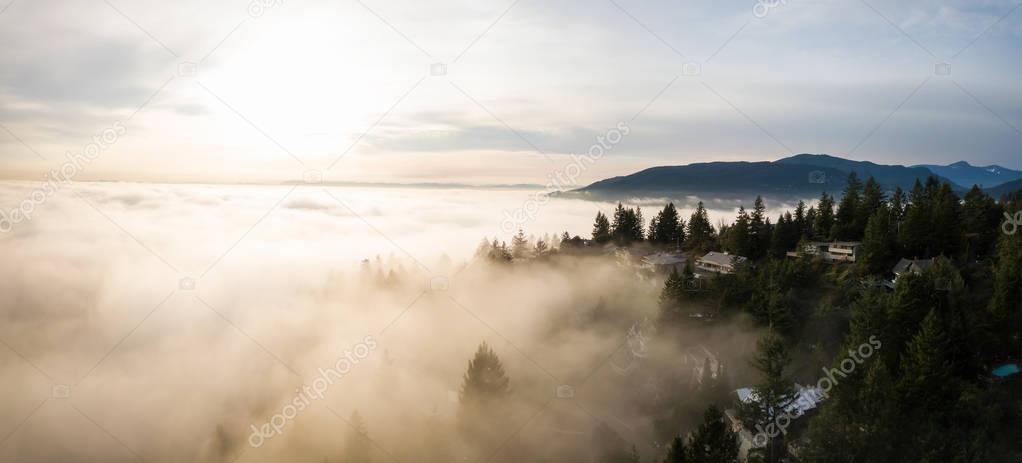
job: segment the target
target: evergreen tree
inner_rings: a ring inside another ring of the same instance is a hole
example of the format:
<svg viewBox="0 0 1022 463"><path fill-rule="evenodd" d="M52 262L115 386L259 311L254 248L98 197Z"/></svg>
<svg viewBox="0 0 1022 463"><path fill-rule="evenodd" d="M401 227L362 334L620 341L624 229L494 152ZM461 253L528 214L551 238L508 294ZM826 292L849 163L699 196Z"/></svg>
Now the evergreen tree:
<svg viewBox="0 0 1022 463"><path fill-rule="evenodd" d="M714 249L714 245L716 238L713 227L709 220L707 211L700 200L687 225L687 238L686 245L687 249L699 252L704 252Z"/></svg>
<svg viewBox="0 0 1022 463"><path fill-rule="evenodd" d="M933 227L931 231L934 255L941 255L952 258L957 257L961 249L963 238L961 220L961 205L957 196L951 188L950 184L946 183L941 184L933 201L931 214Z"/></svg>
<svg viewBox="0 0 1022 463"><path fill-rule="evenodd" d="M627 245L633 242L644 240L644 222L642 217L641 208L634 209L625 208L620 202L615 210L613 221L611 225L611 234L615 241L620 245Z"/></svg>
<svg viewBox="0 0 1022 463"><path fill-rule="evenodd" d="M748 429L769 429L786 411L795 398L794 384L786 370L791 361L787 349L781 336L771 330L757 341L757 349L751 364L760 373L760 381L752 388L758 400L742 405L741 412ZM769 437L763 454L768 463L775 463L785 456L784 434L779 434L775 437Z"/></svg>
<svg viewBox="0 0 1022 463"><path fill-rule="evenodd" d="M659 297L660 315L661 320L667 322L673 322L680 319L680 307L686 287L683 277L678 273L677 268L673 268L666 281Z"/></svg>
<svg viewBox="0 0 1022 463"><path fill-rule="evenodd" d="M687 454L688 450L686 449L684 439L678 435L672 441L668 448L667 453L662 463L688 463Z"/></svg>
<svg viewBox="0 0 1022 463"><path fill-rule="evenodd" d="M879 209L885 206L885 196L879 183L871 176L870 176L864 184L862 196L856 215L854 235L851 239L858 239L863 236L865 228L868 222Z"/></svg>
<svg viewBox="0 0 1022 463"><path fill-rule="evenodd" d="M891 221L891 213L882 205L870 218L867 223L862 244L863 256L862 262L869 273L876 274L883 274L889 271L891 265L896 257L896 240L894 227Z"/></svg>
<svg viewBox="0 0 1022 463"><path fill-rule="evenodd" d="M519 229L516 235L512 236L511 254L514 259L522 259L528 256L529 250L529 245L528 241L524 235L523 230Z"/></svg>
<svg viewBox="0 0 1022 463"><path fill-rule="evenodd" d="M1022 349L1022 334L1019 329L1022 325L1022 258L1022 234L1017 233L1013 235L1002 235L998 244L995 270L993 278L994 284L993 294L988 305L989 321L995 335L990 341L991 347L995 352L1012 355Z"/></svg>
<svg viewBox="0 0 1022 463"><path fill-rule="evenodd" d="M601 212L597 212L592 231L592 241L598 244L604 244L610 242L612 239L611 226L607 217Z"/></svg>
<svg viewBox="0 0 1022 463"><path fill-rule="evenodd" d="M849 174L846 186L836 214L833 230L830 235L832 239L841 240L849 240L858 239L856 221L860 210L862 186L856 173L853 172Z"/></svg>
<svg viewBox="0 0 1022 463"><path fill-rule="evenodd" d="M677 247L681 245L684 240L684 223L680 218L676 209L673 203L668 203L657 215L651 222L649 233L649 241L659 244Z"/></svg>
<svg viewBox="0 0 1022 463"><path fill-rule="evenodd" d="M463 382L460 393L460 401L462 406L472 406L491 402L502 399L510 393L509 379L506 375L501 361L493 350L484 341L477 350L473 359L469 361L467 370L463 378Z"/></svg>
<svg viewBox="0 0 1022 463"><path fill-rule="evenodd" d="M941 326L941 322L935 310L931 310L923 321L918 333L908 345L901 363L901 374L898 386L902 409L903 427L912 432L913 438L905 452L907 456L925 461L951 461L951 456L948 451L948 443L942 438L945 426L950 426L946 419L950 413L943 410L934 410L933 404L953 405L956 400L956 388L947 364L948 347L946 335Z"/></svg>
<svg viewBox="0 0 1022 463"><path fill-rule="evenodd" d="M632 242L640 242L645 239L644 226L645 225L641 207L636 207L634 215L631 219L631 234L629 240Z"/></svg>
<svg viewBox="0 0 1022 463"><path fill-rule="evenodd" d="M345 463L370 463L371 442L368 435L368 431L365 422L357 410L352 413L349 422L350 428L345 443L346 447L345 456L342 461Z"/></svg>
<svg viewBox="0 0 1022 463"><path fill-rule="evenodd" d="M726 422L723 414L716 406L712 405L705 412L703 421L692 435L690 440L688 457L686 461L690 463L738 463L739 449L737 437Z"/></svg>
<svg viewBox="0 0 1022 463"><path fill-rule="evenodd" d="M968 239L969 252L967 257L971 258L977 256L987 257L993 253L1000 230L999 226L1003 217L1003 208L977 186L973 187L964 197L964 201L961 211L962 228Z"/></svg>
<svg viewBox="0 0 1022 463"><path fill-rule="evenodd" d="M754 203L753 211L749 217L749 247L744 254L740 255L756 260L764 257L769 249L771 236L771 225L765 214L766 209L765 204L761 196L757 196Z"/></svg>
<svg viewBox="0 0 1022 463"><path fill-rule="evenodd" d="M906 202L907 200L903 191L899 185L896 189L891 199L890 204L892 219L895 223L899 223L903 220L905 212Z"/></svg>
<svg viewBox="0 0 1022 463"><path fill-rule="evenodd" d="M811 221L808 217L808 211L805 202L800 200L796 207L794 217L794 223L797 227L799 236L798 239L804 236L810 236L812 233L812 225Z"/></svg>
<svg viewBox="0 0 1022 463"><path fill-rule="evenodd" d="M751 230L750 217L742 206L739 207L736 219L733 225L727 229L726 235L722 239L725 249L736 255L743 256L749 256L752 248L752 242L753 238Z"/></svg>
<svg viewBox="0 0 1022 463"><path fill-rule="evenodd" d="M930 202L920 182L917 180L910 195L910 202L906 208L905 215L899 234L899 239L901 246L908 256L916 258L923 258L929 256L932 243L930 232L932 231L932 222Z"/></svg>
<svg viewBox="0 0 1022 463"><path fill-rule="evenodd" d="M825 192L823 192L816 208L816 211L813 229L815 237L825 239L829 237L835 222L834 211L834 202L832 197Z"/></svg>

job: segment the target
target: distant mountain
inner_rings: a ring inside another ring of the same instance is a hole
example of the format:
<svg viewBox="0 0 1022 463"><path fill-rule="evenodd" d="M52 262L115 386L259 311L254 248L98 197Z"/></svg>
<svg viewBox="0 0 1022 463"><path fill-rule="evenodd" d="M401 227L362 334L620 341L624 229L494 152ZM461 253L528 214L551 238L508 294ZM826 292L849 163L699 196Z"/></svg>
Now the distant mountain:
<svg viewBox="0 0 1022 463"><path fill-rule="evenodd" d="M934 174L926 168L876 164L871 162L854 161L827 155L802 154L770 162L716 162L651 168L629 175L606 179L566 194L570 196L591 197L595 199L619 199L629 196L710 196L722 198L746 198L758 195L777 197L801 198L818 196L823 190L836 195L843 191L848 174L855 171L862 180L872 176L888 191L898 187L908 191L917 180L922 181ZM955 185L955 190L964 191L960 186Z"/></svg>
<svg viewBox="0 0 1022 463"><path fill-rule="evenodd" d="M989 189L1016 180L1022 179L1022 172L995 165L985 166L974 166L965 161L960 161L946 166L934 165L924 165L914 166L928 169L936 174L949 179L964 187L969 187L976 185Z"/></svg>
<svg viewBox="0 0 1022 463"><path fill-rule="evenodd" d="M801 154L781 159L774 162L782 164L798 164L833 168L845 172L845 176L851 172L856 172L860 178L864 180L869 177L874 177L881 185L890 190L900 186L904 190L909 190L916 180L925 181L930 175L943 176L923 167L907 167L899 165L882 165L866 161L854 161L823 154ZM959 187L952 179L944 177L943 179ZM845 179L841 178L839 183L843 188Z"/></svg>
<svg viewBox="0 0 1022 463"><path fill-rule="evenodd" d="M987 193L995 199L999 199L1005 195L1022 191L1022 179L1017 180L999 185L993 188L989 188L985 190Z"/></svg>

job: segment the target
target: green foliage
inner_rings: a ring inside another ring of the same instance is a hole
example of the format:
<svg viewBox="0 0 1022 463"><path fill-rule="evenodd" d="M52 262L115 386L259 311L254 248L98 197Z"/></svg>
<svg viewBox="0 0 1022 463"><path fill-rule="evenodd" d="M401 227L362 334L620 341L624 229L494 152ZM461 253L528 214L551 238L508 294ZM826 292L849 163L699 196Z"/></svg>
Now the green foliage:
<svg viewBox="0 0 1022 463"><path fill-rule="evenodd" d="M493 350L484 342L478 348L473 359L469 361L467 370L463 378L460 394L460 402L463 407L483 406L506 397L510 393L509 379L506 375L501 361Z"/></svg>
<svg viewBox="0 0 1022 463"><path fill-rule="evenodd" d="M611 227L611 234L615 242L621 245L626 245L634 242L643 241L644 237L644 224L640 208L633 209L624 207L620 202L616 207Z"/></svg>
<svg viewBox="0 0 1022 463"><path fill-rule="evenodd" d="M529 243L524 234L523 230L519 229L517 233L512 237L511 254L514 259L522 259L528 257L530 252L529 247Z"/></svg>
<svg viewBox="0 0 1022 463"><path fill-rule="evenodd" d="M859 218L862 189L862 185L856 173L852 171L849 175L845 189L836 214L834 225L830 234L831 238L837 240L849 240L854 239L861 235L857 222Z"/></svg>
<svg viewBox="0 0 1022 463"><path fill-rule="evenodd" d="M825 239L829 237L835 222L834 209L834 202L831 196L824 192L821 196L815 210L813 225L813 234L815 238Z"/></svg>
<svg viewBox="0 0 1022 463"><path fill-rule="evenodd" d="M703 252L710 251L716 248L716 234L712 225L709 220L708 214L702 202L700 200L687 225L687 238L684 248L698 252Z"/></svg>
<svg viewBox="0 0 1022 463"><path fill-rule="evenodd" d="M600 244L604 244L610 242L613 238L611 231L611 226L607 217L601 212L597 212L597 214L594 223L591 237L594 242Z"/></svg>
<svg viewBox="0 0 1022 463"><path fill-rule="evenodd" d="M677 436L672 441L668 448L667 453L662 463L687 463L687 451L683 437Z"/></svg>
<svg viewBox="0 0 1022 463"><path fill-rule="evenodd" d="M703 421L692 435L689 442L688 456L687 460L676 460L691 463L737 463L739 451L737 437L730 427L720 409L712 405L705 411Z"/></svg>
<svg viewBox="0 0 1022 463"><path fill-rule="evenodd" d="M673 203L668 203L657 215L651 222L647 238L651 242L658 244L680 248L685 239L684 221L680 219L676 208Z"/></svg>
<svg viewBox="0 0 1022 463"><path fill-rule="evenodd" d="M885 205L881 204L867 221L864 234L862 248L862 263L868 272L872 274L884 274L889 271L892 265L898 258L896 231L896 227L892 220L892 213Z"/></svg>

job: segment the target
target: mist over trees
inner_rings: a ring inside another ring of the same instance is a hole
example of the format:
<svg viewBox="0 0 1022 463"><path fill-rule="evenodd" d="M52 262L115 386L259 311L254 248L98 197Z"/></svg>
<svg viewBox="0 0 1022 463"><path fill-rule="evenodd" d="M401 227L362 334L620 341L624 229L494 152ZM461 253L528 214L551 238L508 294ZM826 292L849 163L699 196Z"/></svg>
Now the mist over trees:
<svg viewBox="0 0 1022 463"><path fill-rule="evenodd" d="M687 259L663 275L657 320L659 332L693 329L745 316L765 330L746 366L737 366L751 376L747 384L759 400L742 404L726 391L701 396L706 406L703 424L669 436L656 461L671 462L755 460L769 462L1017 461L1022 455L1017 443L1022 425L1018 378L1006 382L990 379L991 368L1022 355L1022 246L1019 236L1000 232L1002 222L1021 206L1017 199L995 200L975 186L960 199L949 185L931 177L908 191L885 192L872 177L864 181L851 174L839 199L824 193L812 204L801 202L772 221L767 217L765 200L758 196L749 209L739 207L733 222L712 226L701 202L685 222L672 202L663 206L643 230L640 209L618 204L611 219L598 212L589 239L564 234L559 252L598 254L612 248L676 253ZM773 436L741 458L738 438L720 407L732 407L745 429L762 429L781 420L797 398L796 383L813 384L829 369L848 367L849 357L864 350L877 353L856 360L854 372L843 374L814 411L791 429ZM731 274L699 276L691 264L705 252L718 250L750 259ZM855 262L830 264L803 252L811 242L861 242ZM933 264L896 278L891 269L904 258ZM631 461L626 452L620 461Z"/></svg>

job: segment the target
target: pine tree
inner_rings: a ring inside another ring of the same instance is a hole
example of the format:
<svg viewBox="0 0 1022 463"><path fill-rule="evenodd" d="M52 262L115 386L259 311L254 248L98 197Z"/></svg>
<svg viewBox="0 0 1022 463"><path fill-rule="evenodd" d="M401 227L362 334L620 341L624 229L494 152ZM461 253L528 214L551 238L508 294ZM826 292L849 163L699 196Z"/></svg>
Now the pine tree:
<svg viewBox="0 0 1022 463"><path fill-rule="evenodd" d="M705 412L703 421L692 435L689 445L687 463L738 463L739 449L737 437L726 422L723 414L715 405L711 405Z"/></svg>
<svg viewBox="0 0 1022 463"><path fill-rule="evenodd" d="M611 227L609 220L602 212L597 212L592 231L592 240L598 244L604 244L609 242L612 240Z"/></svg>
<svg viewBox="0 0 1022 463"><path fill-rule="evenodd" d="M469 361L467 370L463 378L463 382L459 396L462 407L482 406L502 399L510 393L509 379L506 375L501 361L493 350L484 341L479 347L473 359Z"/></svg>
<svg viewBox="0 0 1022 463"><path fill-rule="evenodd" d="M970 258L977 256L988 256L993 253L1000 230L999 226L1003 216L1003 208L977 186L973 187L964 197L964 201L961 211L962 229L968 236L973 237L969 243Z"/></svg>
<svg viewBox="0 0 1022 463"><path fill-rule="evenodd" d="M686 248L694 251L703 252L713 250L715 239L713 227L709 221L708 214L701 200L696 209L691 216L687 226L687 238Z"/></svg>
<svg viewBox="0 0 1022 463"><path fill-rule="evenodd" d="M645 223L641 209L641 207L636 207L634 215L631 219L631 235L629 241L634 242L640 242L645 239L644 228Z"/></svg>
<svg viewBox="0 0 1022 463"><path fill-rule="evenodd" d="M892 220L896 223L900 223L904 218L906 203L907 200L904 192L899 185L896 189L890 201L890 207L892 215Z"/></svg>
<svg viewBox="0 0 1022 463"><path fill-rule="evenodd" d="M511 254L514 259L522 259L528 256L528 241L525 237L522 229L519 229L516 235L512 237Z"/></svg>
<svg viewBox="0 0 1022 463"><path fill-rule="evenodd" d="M753 238L751 230L750 218L743 206L740 206L734 224L727 229L726 237L722 240L726 249L736 255L749 257Z"/></svg>
<svg viewBox="0 0 1022 463"><path fill-rule="evenodd" d="M664 286L659 297L660 315L661 321L670 322L676 321L680 318L679 311L685 288L685 282L675 266L672 270L665 282Z"/></svg>
<svg viewBox="0 0 1022 463"><path fill-rule="evenodd" d="M785 413L788 407L795 399L794 383L786 371L791 359L781 336L771 330L757 341L757 349L751 364L760 373L760 381L752 388L758 400L742 406L743 421L750 425L749 429L766 429ZM765 452L768 463L774 463L785 455L784 435L780 434L776 437L769 438Z"/></svg>
<svg viewBox="0 0 1022 463"><path fill-rule="evenodd" d="M951 188L950 184L944 182L939 188L938 192L933 201L933 209L931 213L933 226L931 233L934 248L933 255L941 255L952 258L957 257L962 245L963 239L961 220L961 206L958 198Z"/></svg>
<svg viewBox="0 0 1022 463"><path fill-rule="evenodd" d="M673 203L668 203L657 215L651 223L649 238L650 242L677 247L681 245L684 240L684 224L680 219L676 208Z"/></svg>
<svg viewBox="0 0 1022 463"><path fill-rule="evenodd" d="M910 201L906 209L899 236L901 246L908 256L919 258L928 257L933 246L930 233L932 229L931 204L920 182L917 180L910 195Z"/></svg>
<svg viewBox="0 0 1022 463"><path fill-rule="evenodd" d="M346 447L345 456L342 461L345 463L370 463L371 442L369 438L367 427L361 416L356 409L352 414L349 421L350 428L345 443Z"/></svg>
<svg viewBox="0 0 1022 463"><path fill-rule="evenodd" d="M863 253L863 264L870 273L877 274L882 274L889 271L890 266L896 257L896 246L897 242L894 228L891 222L890 213L885 206L881 206L868 221L864 234L862 247Z"/></svg>
<svg viewBox="0 0 1022 463"><path fill-rule="evenodd" d="M687 454L688 450L686 449L684 439L678 435L672 441L668 448L667 453L662 463L688 463Z"/></svg>
<svg viewBox="0 0 1022 463"><path fill-rule="evenodd" d="M826 239L830 236L831 230L834 225L834 202L832 197L825 192L823 192L816 208L816 216L814 222L813 230L815 237Z"/></svg>
<svg viewBox="0 0 1022 463"><path fill-rule="evenodd" d="M458 428L472 442L488 442L495 438L493 423L500 419L506 399L510 393L510 381L498 356L484 341L476 351L473 359L469 361L459 395Z"/></svg>
<svg viewBox="0 0 1022 463"><path fill-rule="evenodd" d="M856 222L860 207L862 185L856 173L852 171L849 175L845 189L837 210L833 232L831 234L831 239L842 240L850 240L858 238L856 235Z"/></svg>
<svg viewBox="0 0 1022 463"><path fill-rule="evenodd" d="M857 239L863 236L865 228L868 222L879 209L885 205L885 195L879 183L871 176L865 182L863 189L862 197L856 214L855 227L852 239Z"/></svg>
<svg viewBox="0 0 1022 463"><path fill-rule="evenodd" d="M770 223L765 214L766 209L765 204L761 196L757 196L754 203L753 211L749 217L749 245L744 254L738 254L754 259L759 259L766 255L769 248L771 235L771 228Z"/></svg>

